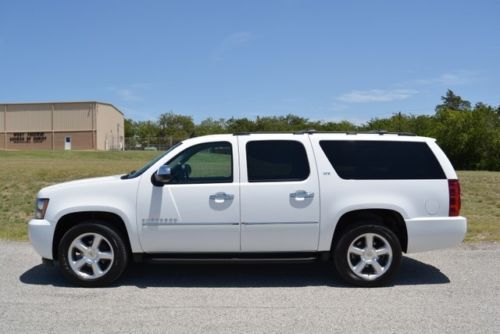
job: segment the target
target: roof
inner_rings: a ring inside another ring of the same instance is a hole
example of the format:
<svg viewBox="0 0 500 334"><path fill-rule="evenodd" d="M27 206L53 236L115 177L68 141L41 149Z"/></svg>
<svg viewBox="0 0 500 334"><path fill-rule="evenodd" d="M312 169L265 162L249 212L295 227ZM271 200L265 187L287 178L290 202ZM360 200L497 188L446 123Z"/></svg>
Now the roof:
<svg viewBox="0 0 500 334"><path fill-rule="evenodd" d="M384 131L362 132L327 132L329 131L319 132L309 130L308 131L290 132L254 132L238 133L214 134L191 138L189 140L196 138L203 138L217 140L223 140L229 136L255 136L255 140L271 139L269 140L278 139L288 139L294 136L317 136L321 140L359 140L402 141L414 142L429 141L435 141L434 138L419 136L409 133L388 132Z"/></svg>
<svg viewBox="0 0 500 334"><path fill-rule="evenodd" d="M120 114L124 115L122 111L117 108L117 107L110 103L105 102L93 101L55 101L49 102L51 101L47 102L24 102L4 103L0 103L0 105L25 105L46 104L71 104L88 103L92 103L106 105L110 106L117 110Z"/></svg>

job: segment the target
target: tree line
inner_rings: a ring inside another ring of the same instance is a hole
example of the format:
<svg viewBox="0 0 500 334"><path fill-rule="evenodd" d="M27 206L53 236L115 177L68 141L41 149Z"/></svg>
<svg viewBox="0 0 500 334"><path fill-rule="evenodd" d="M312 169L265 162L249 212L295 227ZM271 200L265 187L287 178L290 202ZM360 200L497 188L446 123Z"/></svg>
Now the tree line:
<svg viewBox="0 0 500 334"><path fill-rule="evenodd" d="M284 116L268 116L251 119L245 117L224 119L207 118L196 125L191 116L181 115L170 112L163 114L155 121L136 121L126 118L125 125L125 136L131 138L162 138L177 141L196 136L220 133L253 132L266 131L297 131L309 129L314 129L318 131L338 131L355 132L384 130L394 132L410 132L420 136L424 136L436 138L438 143L448 156L456 169L477 170L500 170L500 106L494 107L481 102L476 103L473 107L469 101L463 99L449 89L436 107L434 115L415 115L400 113L396 113L387 118L374 118L363 124L357 125L347 121L336 122L328 121L317 121L291 114Z"/></svg>

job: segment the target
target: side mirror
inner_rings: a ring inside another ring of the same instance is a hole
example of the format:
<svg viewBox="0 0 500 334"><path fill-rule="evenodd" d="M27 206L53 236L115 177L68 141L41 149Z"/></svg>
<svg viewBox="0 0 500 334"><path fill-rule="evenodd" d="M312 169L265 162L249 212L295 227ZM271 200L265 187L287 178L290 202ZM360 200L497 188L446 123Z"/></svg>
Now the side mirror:
<svg viewBox="0 0 500 334"><path fill-rule="evenodd" d="M171 181L172 177L172 172L171 168L167 165L162 165L153 176L155 183L159 185L163 185L166 184Z"/></svg>

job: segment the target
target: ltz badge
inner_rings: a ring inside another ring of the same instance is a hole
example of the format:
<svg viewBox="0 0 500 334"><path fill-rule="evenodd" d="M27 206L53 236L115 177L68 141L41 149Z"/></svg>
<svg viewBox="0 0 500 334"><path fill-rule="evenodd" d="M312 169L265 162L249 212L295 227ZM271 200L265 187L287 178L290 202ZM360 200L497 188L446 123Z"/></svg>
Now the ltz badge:
<svg viewBox="0 0 500 334"><path fill-rule="evenodd" d="M176 224L178 220L177 218L143 218L142 221L142 225L144 226L159 225L163 225Z"/></svg>

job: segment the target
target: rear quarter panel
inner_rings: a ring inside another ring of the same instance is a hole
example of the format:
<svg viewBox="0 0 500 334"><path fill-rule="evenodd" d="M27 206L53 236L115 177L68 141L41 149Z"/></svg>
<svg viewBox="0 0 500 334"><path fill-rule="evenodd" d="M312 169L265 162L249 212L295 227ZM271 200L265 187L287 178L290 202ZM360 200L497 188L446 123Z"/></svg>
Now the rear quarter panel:
<svg viewBox="0 0 500 334"><path fill-rule="evenodd" d="M405 219L420 217L442 217L448 215L448 184L446 179L434 180L343 180L338 175L318 143L322 140L332 140L332 138L319 135L310 136L316 158L319 178L321 202L320 217L320 237L318 250L323 251L330 250L333 235L338 222L343 215L352 211L366 209L386 209L396 211ZM370 134L370 138L380 139ZM368 139L360 136L364 140Z"/></svg>

